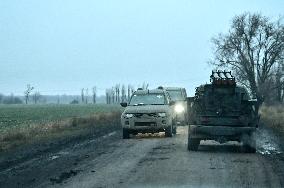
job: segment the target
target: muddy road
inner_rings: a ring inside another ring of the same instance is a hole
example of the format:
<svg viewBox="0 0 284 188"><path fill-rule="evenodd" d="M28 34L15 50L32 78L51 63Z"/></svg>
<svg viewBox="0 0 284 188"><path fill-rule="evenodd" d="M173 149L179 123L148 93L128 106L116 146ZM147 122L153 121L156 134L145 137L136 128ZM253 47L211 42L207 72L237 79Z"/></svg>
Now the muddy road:
<svg viewBox="0 0 284 188"><path fill-rule="evenodd" d="M34 158L30 158L18 164L12 165L1 170L0 175L0 187L117 187L284 187L284 166L283 143L280 138L271 131L266 129L259 130L257 134L258 139L257 154L242 153L241 146L237 143L233 142L221 145L212 141L201 142L198 152L187 151L187 127L179 127L177 134L171 138L165 138L163 133L151 135L138 135L127 140L121 139L121 131L117 130L108 133L100 137L89 138L83 141L66 146L56 151L49 151Z"/></svg>

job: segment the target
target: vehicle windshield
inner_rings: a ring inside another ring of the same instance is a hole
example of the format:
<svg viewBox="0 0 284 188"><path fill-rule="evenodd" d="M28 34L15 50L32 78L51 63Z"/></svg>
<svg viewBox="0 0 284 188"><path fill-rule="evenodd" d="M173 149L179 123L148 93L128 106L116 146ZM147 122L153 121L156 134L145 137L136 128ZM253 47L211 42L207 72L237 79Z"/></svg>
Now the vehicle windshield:
<svg viewBox="0 0 284 188"><path fill-rule="evenodd" d="M165 98L166 97L162 94L141 94L137 95L133 95L129 104L130 105L135 105L133 106L138 105L164 105L166 101Z"/></svg>
<svg viewBox="0 0 284 188"><path fill-rule="evenodd" d="M181 90L168 90L167 92L169 93L171 100L175 101L184 100L184 98L183 98Z"/></svg>

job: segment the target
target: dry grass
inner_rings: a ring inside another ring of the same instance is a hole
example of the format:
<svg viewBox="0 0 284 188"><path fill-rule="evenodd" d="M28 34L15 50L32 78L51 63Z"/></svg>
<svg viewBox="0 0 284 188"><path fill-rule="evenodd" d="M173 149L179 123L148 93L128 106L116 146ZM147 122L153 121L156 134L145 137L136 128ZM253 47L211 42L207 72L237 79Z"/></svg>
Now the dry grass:
<svg viewBox="0 0 284 188"><path fill-rule="evenodd" d="M282 132L284 135L284 105L279 105L269 106L263 105L260 110L261 118L261 123L262 123L267 126L271 127L276 130Z"/></svg>
<svg viewBox="0 0 284 188"><path fill-rule="evenodd" d="M0 135L0 152L20 145L42 140L47 139L52 139L57 137L61 137L73 135L79 132L85 131L93 127L100 128L100 126L106 126L116 124L120 121L120 117L121 113L120 111L116 112L103 112L83 117L77 117L60 120L44 123L38 124L40 123L34 123L27 126L20 127L8 129Z"/></svg>

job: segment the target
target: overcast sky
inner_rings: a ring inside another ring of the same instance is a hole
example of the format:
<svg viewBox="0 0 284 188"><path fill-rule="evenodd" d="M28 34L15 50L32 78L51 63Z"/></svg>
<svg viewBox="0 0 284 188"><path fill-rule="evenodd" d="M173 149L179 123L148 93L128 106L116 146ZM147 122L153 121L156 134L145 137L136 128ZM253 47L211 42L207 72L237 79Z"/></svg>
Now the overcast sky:
<svg viewBox="0 0 284 188"><path fill-rule="evenodd" d="M131 84L137 87L144 82L149 83L151 88L162 85L186 87L189 95L193 94L194 88L201 84L209 81L209 75L212 68L206 63L212 56L212 49L211 38L221 32L226 32L234 15L244 13L245 11L258 12L275 19L284 13L284 0L273 1L239 0L234 1L222 0L195 0L131 0L127 1L121 0L6 0L0 0L0 93L8 94L12 92L16 94L22 94L29 83L43 94L80 94L80 89L97 86L99 94L104 94L105 89L117 83Z"/></svg>

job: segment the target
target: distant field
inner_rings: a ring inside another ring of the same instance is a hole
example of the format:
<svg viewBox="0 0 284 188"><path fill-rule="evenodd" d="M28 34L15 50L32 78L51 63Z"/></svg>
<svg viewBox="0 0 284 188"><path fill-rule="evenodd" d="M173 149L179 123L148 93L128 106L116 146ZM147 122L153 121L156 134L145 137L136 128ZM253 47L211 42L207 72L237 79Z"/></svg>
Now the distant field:
<svg viewBox="0 0 284 188"><path fill-rule="evenodd" d="M86 116L95 114L96 113L101 113L117 111L121 108L117 105L106 105L102 104L94 105L67 105L69 104L63 105L57 105L0 105L0 133L8 129L25 126L28 126L32 124L44 124L48 122L61 120L69 118Z"/></svg>
<svg viewBox="0 0 284 188"><path fill-rule="evenodd" d="M71 105L65 104L67 105L0 105L0 152L26 143L37 142L44 139L61 138L87 133L94 129L98 131L105 131L112 128L115 126L119 129L120 121L121 107L117 105L106 105L102 104L94 105Z"/></svg>

